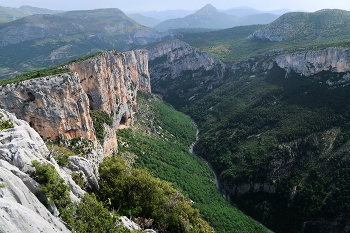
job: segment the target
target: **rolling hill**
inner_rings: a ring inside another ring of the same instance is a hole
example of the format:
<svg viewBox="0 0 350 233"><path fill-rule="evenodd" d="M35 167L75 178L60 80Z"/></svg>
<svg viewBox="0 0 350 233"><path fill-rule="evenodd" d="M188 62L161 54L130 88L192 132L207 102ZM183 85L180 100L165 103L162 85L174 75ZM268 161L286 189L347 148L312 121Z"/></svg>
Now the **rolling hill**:
<svg viewBox="0 0 350 233"><path fill-rule="evenodd" d="M0 66L0 78L10 77L20 73L31 71L59 64L80 57L101 51L111 49L126 50L130 44L144 44L160 40L168 34L165 33L161 34L154 30L138 24L118 9L98 9L100 10L80 11L74 11L51 15L32 15L8 23L0 24L0 58L2 62Z"/></svg>
<svg viewBox="0 0 350 233"><path fill-rule="evenodd" d="M282 9L270 11L262 11L249 7L243 6L241 7L236 7L221 11L223 13L229 14L230 15L234 15L240 17L256 14L260 14L267 13L277 15L282 15L291 11L288 9Z"/></svg>
<svg viewBox="0 0 350 233"><path fill-rule="evenodd" d="M128 16L128 17L136 21L138 24L143 25L149 27L153 27L161 22L161 20L155 18L143 16L142 14L136 13L131 13L126 15Z"/></svg>
<svg viewBox="0 0 350 233"><path fill-rule="evenodd" d="M295 12L286 14L282 16L277 20L256 32L251 35L248 39L254 39L276 41L290 40L314 41L316 42L325 41L329 39L333 40L334 37L341 37L345 39L348 38L350 28L349 24L350 20L350 13L349 11L333 9L325 9L327 10L322 10L312 13Z"/></svg>
<svg viewBox="0 0 350 233"><path fill-rule="evenodd" d="M25 5L22 6L18 8L6 7L0 6L0 18L8 19L10 21L22 18L30 15L39 14L52 14L61 13L62 11L49 10L49 9L33 7Z"/></svg>

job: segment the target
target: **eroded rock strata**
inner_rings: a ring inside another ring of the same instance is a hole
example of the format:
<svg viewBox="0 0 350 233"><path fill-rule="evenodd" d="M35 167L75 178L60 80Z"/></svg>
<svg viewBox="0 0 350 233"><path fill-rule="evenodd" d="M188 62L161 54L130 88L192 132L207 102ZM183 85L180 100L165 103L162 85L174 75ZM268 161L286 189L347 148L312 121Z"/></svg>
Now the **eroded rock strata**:
<svg viewBox="0 0 350 233"><path fill-rule="evenodd" d="M103 145L104 154L108 155L117 149L117 141L115 133L116 128L131 126L133 122L133 112L137 111L136 96L138 90L151 91L148 69L148 58L146 50L139 50L122 53L112 50L103 53L89 60L67 66L72 70L72 73L57 75L34 79L14 84L10 84L0 87L0 107L16 114L16 116L28 122L40 135L44 139L55 140L61 135L69 139L81 137L94 141L95 145L99 144L96 138L92 121L89 112L91 110L102 110L111 116L113 120L112 126L104 125L106 134Z"/></svg>
<svg viewBox="0 0 350 233"><path fill-rule="evenodd" d="M174 94L180 98L189 99L194 99L201 92L206 92L212 90L214 86L224 83L224 74L226 70L226 65L206 52L200 50L192 47L187 43L177 40L173 40L166 42L160 43L146 48L149 55L149 68L152 79L152 87L153 91L166 95Z"/></svg>

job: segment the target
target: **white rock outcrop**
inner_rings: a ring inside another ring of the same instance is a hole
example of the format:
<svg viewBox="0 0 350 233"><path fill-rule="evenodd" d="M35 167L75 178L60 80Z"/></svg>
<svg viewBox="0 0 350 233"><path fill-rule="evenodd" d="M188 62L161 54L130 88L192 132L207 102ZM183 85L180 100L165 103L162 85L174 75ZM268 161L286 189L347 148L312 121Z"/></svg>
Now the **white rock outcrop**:
<svg viewBox="0 0 350 233"><path fill-rule="evenodd" d="M49 153L44 142L36 131L29 126L25 121L17 119L14 115L4 110L0 110L1 121L9 120L15 126L13 128L0 131L0 180L1 184L0 191L0 221L0 232L70 232L65 225L59 218L54 217L60 215L57 209L53 203L47 208L41 203L48 201L47 197L39 191L42 186L29 176L35 170L31 165L32 161L36 160L43 163L49 163L57 165L53 158L50 162L46 159ZM80 200L72 193L71 195L73 200ZM59 174L66 174L66 173L58 167ZM77 186L73 180L72 186Z"/></svg>

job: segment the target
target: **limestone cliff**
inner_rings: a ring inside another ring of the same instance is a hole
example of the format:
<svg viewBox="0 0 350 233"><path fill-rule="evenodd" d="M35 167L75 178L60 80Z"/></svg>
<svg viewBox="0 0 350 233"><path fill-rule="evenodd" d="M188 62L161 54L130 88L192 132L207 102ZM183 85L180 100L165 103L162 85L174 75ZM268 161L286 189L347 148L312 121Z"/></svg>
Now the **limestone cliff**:
<svg viewBox="0 0 350 233"><path fill-rule="evenodd" d="M50 233L65 232L71 232L61 218L55 203L49 204L45 206L43 203L47 203L51 200L41 191L41 184L32 178L36 169L30 164L35 160L41 163L53 165L58 173L64 181L71 189L69 195L72 201L80 201L80 198L86 193L75 182L71 176L73 172L82 172L83 177L87 184L85 188L90 191L94 191L98 190L98 169L95 163L84 158L74 156L68 157L71 165L66 167L60 167L50 153L44 142L36 131L26 122L18 119L12 114L0 108L0 114L1 122L9 120L13 127L9 129L0 130L0 232L31 232L35 233L44 232ZM138 225L125 217L121 217L122 225L132 230L141 228Z"/></svg>
<svg viewBox="0 0 350 233"><path fill-rule="evenodd" d="M25 121L19 120L13 115L1 109L0 114L3 120L8 120L14 124L14 128L4 130L0 131L0 182L4 186L0 188L0 213L2 217L0 219L0 232L70 232L62 222L57 217L59 213L55 205L51 204L48 209L41 203L49 201L46 196L40 195L37 198L36 194L40 194L40 184L33 180L30 176L34 168L31 167L31 162L35 160L46 163L57 165L54 159L48 161L48 156L49 152L39 134L32 129ZM78 200L78 195L82 195L85 193L70 178L71 182L69 183L76 192L70 192L71 200ZM60 174L65 174L65 171L59 169ZM68 179L64 180L68 183Z"/></svg>
<svg viewBox="0 0 350 233"><path fill-rule="evenodd" d="M103 146L105 155L109 155L112 151L117 149L115 130L119 127L130 126L133 122L133 112L137 110L136 99L137 90L150 91L150 80L148 70L148 61L147 52L143 50L133 51L122 53L113 50L99 54L93 59L69 65L73 73L52 76L30 80L14 84L10 84L0 87L0 107L15 113L17 117L27 121L44 139L55 140L61 135L69 139L81 137L94 141L96 146L99 142L96 139L92 120L89 113L91 109L104 111L113 118L113 126L104 125L106 133ZM102 158L98 158L95 162L100 162Z"/></svg>
<svg viewBox="0 0 350 233"><path fill-rule="evenodd" d="M201 92L206 92L211 90L213 86L218 85L224 82L224 75L226 67L222 62L205 52L194 48L184 42L177 40L174 40L146 47L149 55L149 64L150 74L152 77L152 89L156 92L166 95L174 94L180 98L189 99L194 99Z"/></svg>
<svg viewBox="0 0 350 233"><path fill-rule="evenodd" d="M284 69L289 73L292 71L299 74L306 76L313 75L322 71L330 71L335 73L346 72L350 71L350 49L328 48L323 50L306 52L284 55L274 59L278 66Z"/></svg>

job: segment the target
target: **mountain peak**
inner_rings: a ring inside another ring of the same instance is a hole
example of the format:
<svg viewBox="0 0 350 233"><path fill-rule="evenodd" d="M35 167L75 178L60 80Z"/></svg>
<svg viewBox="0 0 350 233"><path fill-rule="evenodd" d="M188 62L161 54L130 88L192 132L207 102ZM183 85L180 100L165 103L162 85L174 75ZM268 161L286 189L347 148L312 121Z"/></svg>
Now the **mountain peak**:
<svg viewBox="0 0 350 233"><path fill-rule="evenodd" d="M206 5L195 13L198 14L198 13L200 14L215 13L219 11L215 8L215 7L210 4L208 4Z"/></svg>

